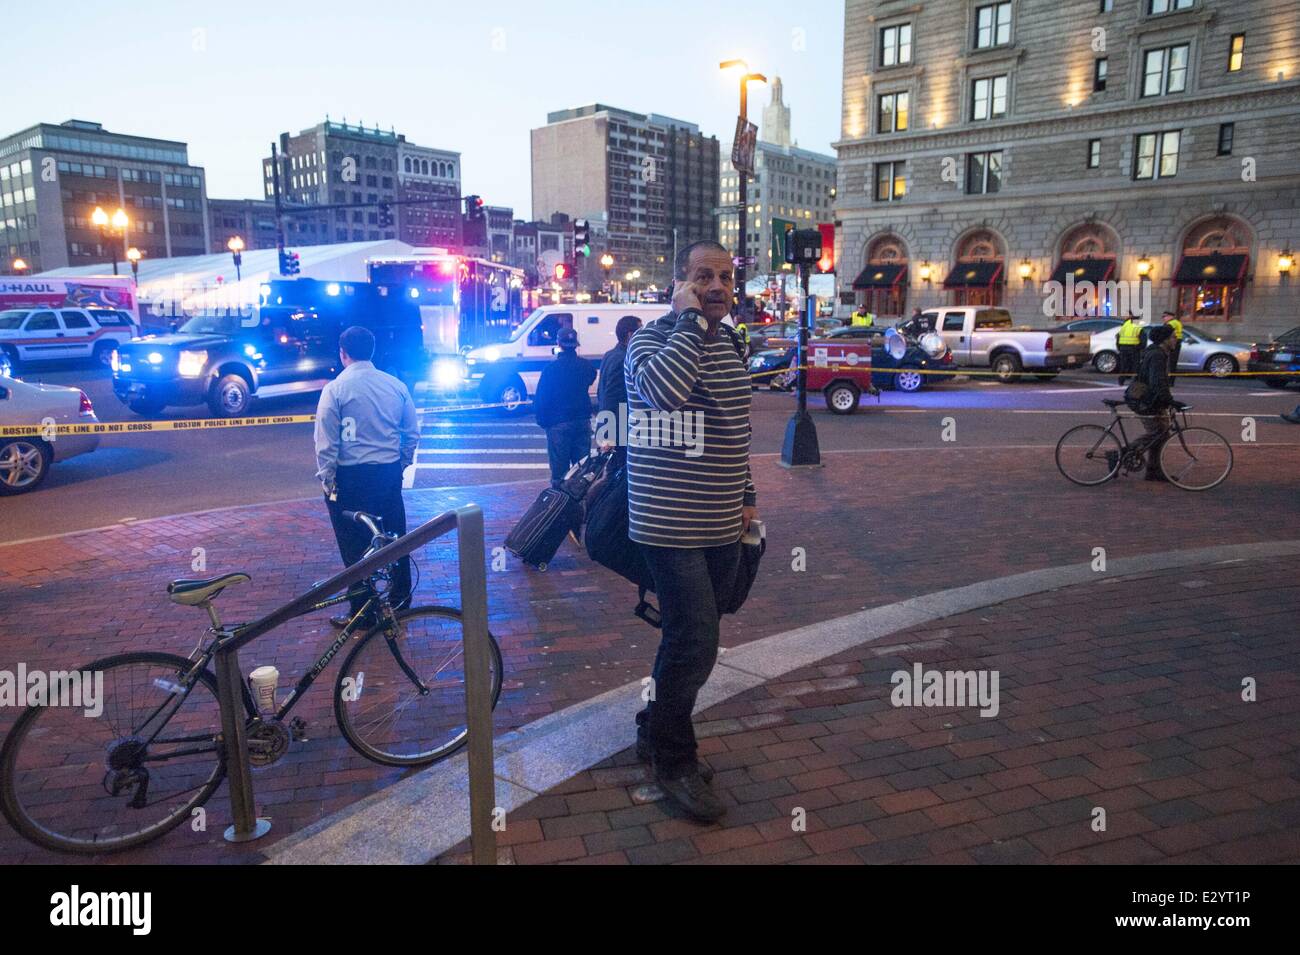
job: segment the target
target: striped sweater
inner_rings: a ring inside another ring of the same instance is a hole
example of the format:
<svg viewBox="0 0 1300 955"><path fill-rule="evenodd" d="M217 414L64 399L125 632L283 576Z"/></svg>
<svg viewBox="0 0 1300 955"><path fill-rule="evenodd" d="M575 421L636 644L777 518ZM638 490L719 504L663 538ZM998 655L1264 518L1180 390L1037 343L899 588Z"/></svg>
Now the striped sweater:
<svg viewBox="0 0 1300 955"><path fill-rule="evenodd" d="M749 469L751 382L746 368L726 330L719 330L716 340L706 341L692 310L679 318L671 313L645 326L630 339L624 367L629 406L627 460L630 539L642 544L700 549L735 542L741 536L742 506L755 504L756 496Z"/></svg>

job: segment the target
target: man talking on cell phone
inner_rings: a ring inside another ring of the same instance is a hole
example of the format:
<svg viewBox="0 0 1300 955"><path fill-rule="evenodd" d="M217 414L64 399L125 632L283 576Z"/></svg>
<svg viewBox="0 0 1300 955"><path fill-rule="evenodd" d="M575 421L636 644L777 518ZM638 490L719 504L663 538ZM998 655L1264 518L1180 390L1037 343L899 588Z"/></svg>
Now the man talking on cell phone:
<svg viewBox="0 0 1300 955"><path fill-rule="evenodd" d="M697 761L697 746L691 719L698 694L713 669L719 649L719 610L734 583L741 554L740 538L758 512L749 464L751 384L733 332L725 323L733 301L732 257L726 248L715 241L698 241L683 247L675 259L672 311L641 329L630 339L625 364L630 421L664 421L677 414L696 425L694 442L669 441L671 429L661 426L647 437L631 424L627 453L629 537L640 545L652 575L662 614L662 635L654 665L651 701L637 716L638 756L651 762L657 783L669 798L694 819L713 822L726 811L709 784L713 773Z"/></svg>

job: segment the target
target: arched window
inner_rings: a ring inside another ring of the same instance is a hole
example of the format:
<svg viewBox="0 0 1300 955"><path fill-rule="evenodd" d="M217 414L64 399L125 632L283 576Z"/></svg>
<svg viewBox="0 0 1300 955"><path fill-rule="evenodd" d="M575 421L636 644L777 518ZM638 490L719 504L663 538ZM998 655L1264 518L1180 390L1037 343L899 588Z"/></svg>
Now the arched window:
<svg viewBox="0 0 1300 955"><path fill-rule="evenodd" d="M404 157L404 171L407 173L411 173L412 169L412 166L410 157Z"/></svg>
<svg viewBox="0 0 1300 955"><path fill-rule="evenodd" d="M1180 318L1207 321L1228 321L1240 317L1245 294L1254 234L1249 225L1233 216L1219 215L1199 221L1188 232L1182 244L1181 257L1172 282L1177 291L1175 309Z"/></svg>
<svg viewBox="0 0 1300 955"><path fill-rule="evenodd" d="M1005 280L1005 242L991 229L981 228L967 233L957 242L955 261L944 281L944 288L950 292L953 306L996 306L1002 303Z"/></svg>
<svg viewBox="0 0 1300 955"><path fill-rule="evenodd" d="M1130 314L1137 303L1129 301L1127 295L1116 295L1111 283L1115 277L1119 246L1117 234L1108 226L1094 221L1076 226L1065 233L1060 241L1060 252L1050 280L1061 287L1062 320L1087 316L1113 316L1121 313Z"/></svg>
<svg viewBox="0 0 1300 955"><path fill-rule="evenodd" d="M908 281L908 256L906 244L899 236L885 233L869 242L864 268L853 282L854 291L861 293L861 301L872 314L883 318L895 318L904 316L907 304Z"/></svg>

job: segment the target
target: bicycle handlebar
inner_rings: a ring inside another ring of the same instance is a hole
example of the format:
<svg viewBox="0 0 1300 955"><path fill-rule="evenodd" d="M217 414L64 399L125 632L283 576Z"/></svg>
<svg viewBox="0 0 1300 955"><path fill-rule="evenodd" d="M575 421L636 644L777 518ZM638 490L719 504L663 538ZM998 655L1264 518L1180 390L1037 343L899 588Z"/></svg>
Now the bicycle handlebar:
<svg viewBox="0 0 1300 955"><path fill-rule="evenodd" d="M385 536L382 527L382 518L359 511L348 511L344 510L342 515L345 519L365 526L371 532L372 536L377 538Z"/></svg>

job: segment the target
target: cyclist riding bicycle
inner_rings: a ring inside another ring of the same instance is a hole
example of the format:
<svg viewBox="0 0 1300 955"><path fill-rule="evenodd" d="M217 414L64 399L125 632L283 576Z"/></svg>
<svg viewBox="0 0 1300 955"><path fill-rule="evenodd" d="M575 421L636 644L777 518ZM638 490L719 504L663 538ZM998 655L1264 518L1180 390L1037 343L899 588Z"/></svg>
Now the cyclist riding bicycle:
<svg viewBox="0 0 1300 955"><path fill-rule="evenodd" d="M1167 481L1160 467L1158 449L1161 438L1170 431L1172 411L1183 406L1173 399L1170 387L1169 364L1177 344L1174 329L1167 325L1153 327L1150 331L1150 346L1142 353L1136 377L1126 388L1125 400L1131 410L1140 416L1147 435L1146 441L1148 449L1145 479L1151 481Z"/></svg>

